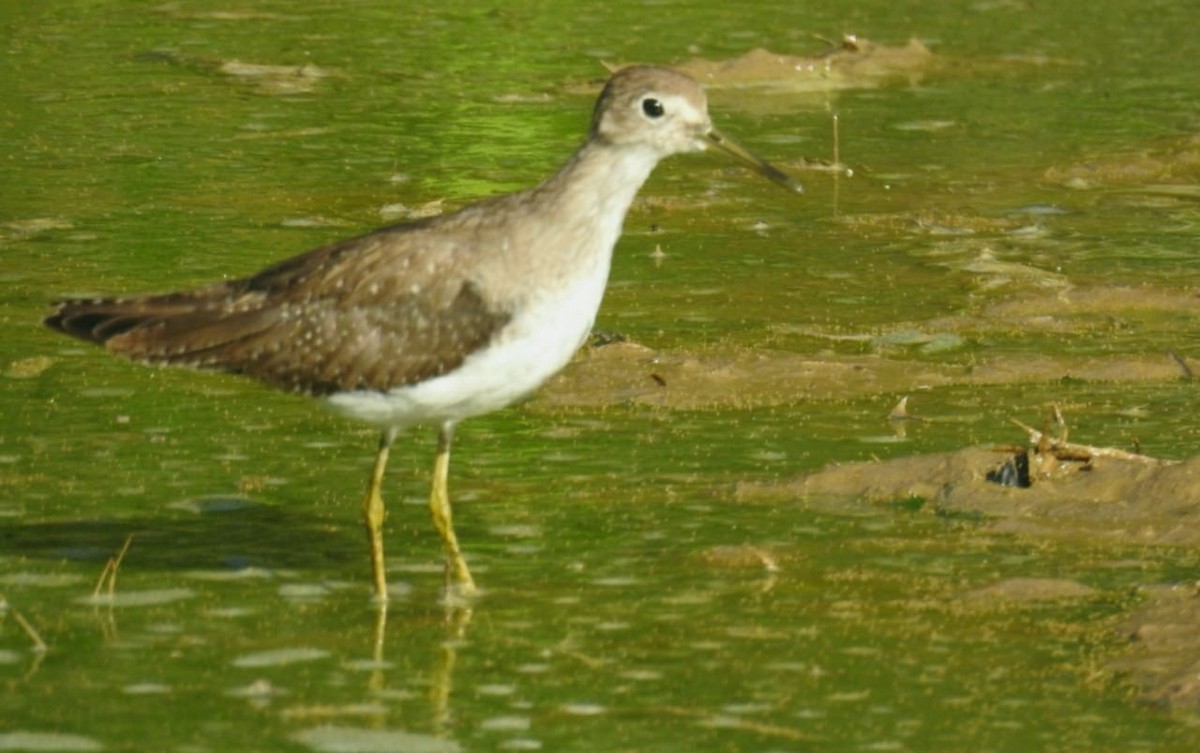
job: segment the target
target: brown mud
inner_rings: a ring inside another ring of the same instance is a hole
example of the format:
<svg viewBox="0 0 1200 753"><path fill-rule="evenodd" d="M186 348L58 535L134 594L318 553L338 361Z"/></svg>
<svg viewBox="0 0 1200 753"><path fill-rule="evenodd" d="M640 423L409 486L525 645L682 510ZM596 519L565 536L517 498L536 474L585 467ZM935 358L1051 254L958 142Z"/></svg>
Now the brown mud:
<svg viewBox="0 0 1200 753"><path fill-rule="evenodd" d="M1164 382L1190 378L1199 366L1167 349L1159 353L1091 356L1043 353L997 353L935 361L901 357L912 347L922 354L954 353L968 339L1027 331L1082 336L1111 329L1114 321L1169 316L1174 326L1200 327L1200 296L1194 291L1145 286L1135 287L1110 286L1081 289L1038 282L1031 291L983 305L976 310L918 322L902 322L868 333L779 325L777 331L830 342L853 341L872 352L866 354L806 353L716 345L694 350L660 351L629 341L585 349L567 369L543 388L531 406L554 410L633 403L679 409L750 408L789 404L808 399L843 399L872 394L906 394L917 390L956 385L984 386L1044 382L1066 378L1104 382ZM980 271L980 279L1012 279L1012 269Z"/></svg>
<svg viewBox="0 0 1200 753"><path fill-rule="evenodd" d="M839 43L827 43L827 49L814 55L781 54L763 49L755 49L730 60L714 61L698 58L674 66L711 88L765 86L785 89L790 92L820 92L856 88L872 88L899 80L915 83L937 63L933 53L915 37L902 46L890 46L847 34Z"/></svg>

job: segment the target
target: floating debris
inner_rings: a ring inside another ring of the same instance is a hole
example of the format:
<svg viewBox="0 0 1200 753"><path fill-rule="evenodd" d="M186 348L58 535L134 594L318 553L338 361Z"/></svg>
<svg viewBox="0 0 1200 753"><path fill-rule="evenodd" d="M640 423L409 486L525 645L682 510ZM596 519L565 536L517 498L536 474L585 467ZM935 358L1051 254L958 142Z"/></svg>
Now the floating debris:
<svg viewBox="0 0 1200 753"><path fill-rule="evenodd" d="M243 668L255 667L282 666L319 660L328 657L330 652L320 649L302 647L271 650L241 655L232 662L234 666Z"/></svg>
<svg viewBox="0 0 1200 753"><path fill-rule="evenodd" d="M39 376L58 360L48 356L34 356L12 362L4 372L4 376L16 379L27 379Z"/></svg>
<svg viewBox="0 0 1200 753"><path fill-rule="evenodd" d="M261 94L277 96L308 94L315 92L319 83L325 79L339 74L308 62L295 65L248 63L236 59L222 60L189 55L172 50L155 50L138 55L135 59L152 62L162 62L200 72L216 73L252 86Z"/></svg>
<svg viewBox="0 0 1200 753"><path fill-rule="evenodd" d="M968 598L974 601L992 602L999 600L1014 602L1038 602L1085 598L1097 595L1097 590L1073 580L1065 579L1026 577L1013 577L998 582L992 585L978 589L968 594Z"/></svg>
<svg viewBox="0 0 1200 753"><path fill-rule="evenodd" d="M398 730L356 728L339 726L321 726L296 733L292 739L319 753L395 753L400 750L406 753L459 753L461 746L454 740Z"/></svg>
<svg viewBox="0 0 1200 753"><path fill-rule="evenodd" d="M103 593L75 599L77 603L95 606L132 607L157 606L193 598L195 594L194 590L183 588L169 588L138 591L127 591L115 594Z"/></svg>
<svg viewBox="0 0 1200 753"><path fill-rule="evenodd" d="M98 751L104 750L105 746L99 742L85 736L53 732L18 731L0 733L0 751L53 751L57 752Z"/></svg>

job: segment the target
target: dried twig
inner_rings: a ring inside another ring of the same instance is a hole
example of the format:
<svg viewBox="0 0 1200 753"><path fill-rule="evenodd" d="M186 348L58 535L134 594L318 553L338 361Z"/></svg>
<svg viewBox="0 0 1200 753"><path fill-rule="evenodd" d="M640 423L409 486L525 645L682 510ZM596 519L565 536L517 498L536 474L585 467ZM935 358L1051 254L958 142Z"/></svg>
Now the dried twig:
<svg viewBox="0 0 1200 753"><path fill-rule="evenodd" d="M1010 419L1014 424L1022 428L1029 434L1031 443L1037 446L1039 452L1051 452L1060 459L1069 460L1085 460L1097 457L1107 457L1116 459L1150 464L1165 465L1171 464L1175 461L1160 459L1145 455L1112 448L1091 446L1068 442L1051 437L1047 432L1038 431L1016 419Z"/></svg>
<svg viewBox="0 0 1200 753"><path fill-rule="evenodd" d="M10 605L9 608L14 619L30 639L33 644L33 650L40 654L45 653L48 649L47 645L43 640L38 632L28 620L18 611ZM7 599L2 595L0 595L0 604L8 604Z"/></svg>

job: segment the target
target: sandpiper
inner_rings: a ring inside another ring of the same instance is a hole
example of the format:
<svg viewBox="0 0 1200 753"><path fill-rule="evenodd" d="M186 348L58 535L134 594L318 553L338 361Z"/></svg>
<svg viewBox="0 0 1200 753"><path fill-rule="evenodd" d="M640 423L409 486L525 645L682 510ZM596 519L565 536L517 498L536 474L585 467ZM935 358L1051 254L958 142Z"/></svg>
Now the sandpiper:
<svg viewBox="0 0 1200 753"><path fill-rule="evenodd" d="M389 227L303 253L248 277L175 293L58 302L44 324L139 362L219 370L251 376L277 388L320 397L341 414L382 428L378 449L364 501L375 597L385 604L388 598L382 527L386 510L380 492L389 450L400 429L417 424L436 426L439 434L429 507L447 555L447 584L465 596L476 588L454 532L447 486L450 447L455 427L464 419L500 409L531 393L567 363L589 334L606 285L613 250L629 205L661 158L714 147L792 191L800 191L799 183L721 135L711 124L702 87L685 75L663 67L633 66L614 73L598 99L586 140L558 172L531 189L482 201L447 215Z"/></svg>

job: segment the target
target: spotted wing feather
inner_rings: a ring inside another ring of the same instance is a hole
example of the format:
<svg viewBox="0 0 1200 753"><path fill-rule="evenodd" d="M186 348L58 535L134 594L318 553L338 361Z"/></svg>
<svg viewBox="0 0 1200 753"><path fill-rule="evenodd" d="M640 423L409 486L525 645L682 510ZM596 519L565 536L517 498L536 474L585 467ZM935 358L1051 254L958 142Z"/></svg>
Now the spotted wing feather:
<svg viewBox="0 0 1200 753"><path fill-rule="evenodd" d="M451 254L437 247L419 224L387 229L296 256L250 277L183 292L122 299L61 301L44 323L58 331L98 344L136 361L214 369L251 376L277 387L320 395L345 390L385 390L426 380L454 369L471 353L487 344L509 320L509 313L488 306L473 281L456 273Z"/></svg>

